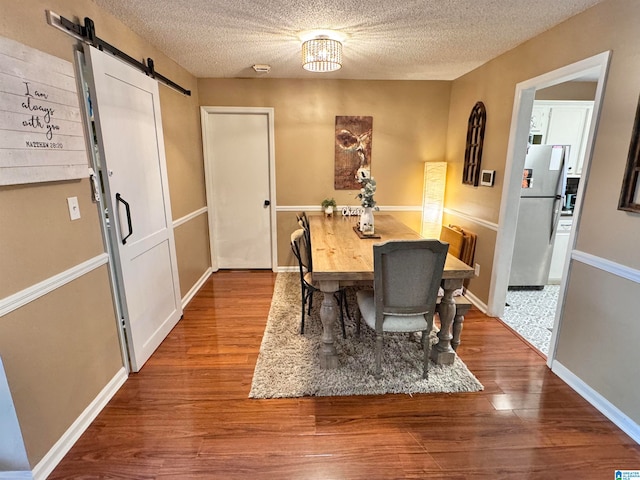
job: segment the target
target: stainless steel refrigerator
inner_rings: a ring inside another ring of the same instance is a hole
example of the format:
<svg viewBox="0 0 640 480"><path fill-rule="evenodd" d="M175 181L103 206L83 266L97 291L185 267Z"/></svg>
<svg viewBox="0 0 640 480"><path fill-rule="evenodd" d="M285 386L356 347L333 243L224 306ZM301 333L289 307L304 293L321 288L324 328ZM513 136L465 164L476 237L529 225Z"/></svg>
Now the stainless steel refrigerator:
<svg viewBox="0 0 640 480"><path fill-rule="evenodd" d="M530 145L526 157L519 206L514 251L510 275L509 288L533 288L540 289L547 285L555 235L562 207L562 196L566 183L565 166L570 146Z"/></svg>

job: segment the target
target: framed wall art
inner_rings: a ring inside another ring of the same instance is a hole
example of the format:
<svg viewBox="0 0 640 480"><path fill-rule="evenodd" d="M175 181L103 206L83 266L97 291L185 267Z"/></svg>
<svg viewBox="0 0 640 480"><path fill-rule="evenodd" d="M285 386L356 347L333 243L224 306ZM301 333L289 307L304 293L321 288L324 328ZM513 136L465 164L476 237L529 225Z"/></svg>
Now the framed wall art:
<svg viewBox="0 0 640 480"><path fill-rule="evenodd" d="M481 163L486 121L486 110L484 104L479 101L473 106L468 122L468 126L464 162L462 183L467 185L478 186L481 172Z"/></svg>
<svg viewBox="0 0 640 480"><path fill-rule="evenodd" d="M361 186L356 179L357 170L362 167L370 170L371 166L372 136L372 128L373 116L336 116L335 127L335 151L334 184L335 190L359 190Z"/></svg>
<svg viewBox="0 0 640 480"><path fill-rule="evenodd" d="M618 209L624 211L640 213L640 100L639 100L634 123L628 156L627 163L625 170Z"/></svg>

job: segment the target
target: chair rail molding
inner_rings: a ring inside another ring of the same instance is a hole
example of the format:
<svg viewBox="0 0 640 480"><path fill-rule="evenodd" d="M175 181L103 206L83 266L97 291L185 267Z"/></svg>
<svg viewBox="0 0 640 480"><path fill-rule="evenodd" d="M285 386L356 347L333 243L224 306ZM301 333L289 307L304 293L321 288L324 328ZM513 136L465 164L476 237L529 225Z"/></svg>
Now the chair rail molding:
<svg viewBox="0 0 640 480"><path fill-rule="evenodd" d="M208 208L209 207L205 206L188 214L178 219L173 221L173 227L174 229L179 226L199 216L208 212Z"/></svg>
<svg viewBox="0 0 640 480"><path fill-rule="evenodd" d="M640 270L600 257L584 252L577 250L573 250L571 254L572 260L597 268L613 275L632 281L636 283L640 283Z"/></svg>
<svg viewBox="0 0 640 480"><path fill-rule="evenodd" d="M312 211L324 211L320 205L294 205L284 206L280 205L276 207L276 212L289 212ZM379 206L380 212L391 212L396 211L403 212L407 211L414 212L422 212L422 206ZM343 205L338 207L334 210L340 212L344 206L348 206L357 207L357 205Z"/></svg>
<svg viewBox="0 0 640 480"><path fill-rule="evenodd" d="M448 208L444 208L445 213L459 217L494 231L498 231L499 227L497 223L491 222L478 217L473 216L457 210Z"/></svg>
<svg viewBox="0 0 640 480"><path fill-rule="evenodd" d="M0 300L0 317L4 316L21 307L49 293L94 270L99 267L108 263L109 258L107 253L103 253L71 268Z"/></svg>

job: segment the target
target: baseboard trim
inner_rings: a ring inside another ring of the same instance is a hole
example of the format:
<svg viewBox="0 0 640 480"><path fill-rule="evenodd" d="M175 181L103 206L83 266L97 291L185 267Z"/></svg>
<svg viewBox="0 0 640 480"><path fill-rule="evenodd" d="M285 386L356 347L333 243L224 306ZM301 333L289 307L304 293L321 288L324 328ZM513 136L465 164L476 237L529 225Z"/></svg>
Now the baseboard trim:
<svg viewBox="0 0 640 480"><path fill-rule="evenodd" d="M445 213L459 217L489 229L497 232L499 229L499 225L495 223L476 217L472 216L460 211L454 209L444 208Z"/></svg>
<svg viewBox="0 0 640 480"><path fill-rule="evenodd" d="M200 278L192 287L182 299L182 309L184 310L185 308L190 302L197 293L200 288L202 287L209 277L213 272L213 268L209 267Z"/></svg>
<svg viewBox="0 0 640 480"><path fill-rule="evenodd" d="M124 383L127 379L127 372L123 366L97 396L67 430L35 467L32 472L34 480L45 480L51 473L83 433Z"/></svg>
<svg viewBox="0 0 640 480"><path fill-rule="evenodd" d="M464 296L474 304L482 313L486 314L486 313L488 309L487 305L471 292L468 290L464 292Z"/></svg>
<svg viewBox="0 0 640 480"><path fill-rule="evenodd" d="M178 219L174 221L173 222L173 228L175 228L201 215L208 212L208 208L209 207L205 206Z"/></svg>
<svg viewBox="0 0 640 480"><path fill-rule="evenodd" d="M90 272L99 267L108 263L109 257L107 253L103 253L71 268L20 291L10 296L0 300L0 317L4 316L21 307L53 291Z"/></svg>
<svg viewBox="0 0 640 480"><path fill-rule="evenodd" d="M640 283L640 270L617 263L610 260L577 250L573 250L571 254L571 258L576 261L586 264L599 269L616 276L630 280L636 283Z"/></svg>
<svg viewBox="0 0 640 480"><path fill-rule="evenodd" d="M298 272L299 268L300 267L294 266L278 266L276 272L279 273L293 273Z"/></svg>
<svg viewBox="0 0 640 480"><path fill-rule="evenodd" d="M553 372L606 417L637 443L640 444L640 426L636 423L600 394L588 385L568 369L556 360L551 367Z"/></svg>

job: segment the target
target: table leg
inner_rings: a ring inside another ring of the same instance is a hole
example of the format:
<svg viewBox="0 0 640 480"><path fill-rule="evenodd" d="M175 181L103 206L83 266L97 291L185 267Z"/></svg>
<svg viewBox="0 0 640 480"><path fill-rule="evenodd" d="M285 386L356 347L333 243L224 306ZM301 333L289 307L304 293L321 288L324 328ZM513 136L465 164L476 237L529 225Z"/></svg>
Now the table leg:
<svg viewBox="0 0 640 480"><path fill-rule="evenodd" d="M457 347L458 347L460 343L461 333L463 328L464 316L458 311L458 307L456 305L456 314L454 318L452 330L453 335L452 336L451 345L454 351L457 351Z"/></svg>
<svg viewBox="0 0 640 480"><path fill-rule="evenodd" d="M469 310L470 306L456 304L456 313L454 318L453 327L453 337L451 343L452 347L456 352L460 342L460 340L463 327L464 317Z"/></svg>
<svg viewBox="0 0 640 480"><path fill-rule="evenodd" d="M445 365L453 364L455 357L455 352L451 346L453 321L456 315L456 305L453 296L453 292L457 289L462 287L463 280L459 279L445 279L443 282L444 295L439 306L439 314L441 326L438 336L438 342L432 347L431 358L436 364Z"/></svg>
<svg viewBox="0 0 640 480"><path fill-rule="evenodd" d="M320 316L323 327L322 343L320 354L320 367L323 369L334 369L338 367L338 359L334 343L334 328L338 315L338 304L334 294L339 288L339 283L335 281L324 281L319 283L319 287L324 296L320 310Z"/></svg>

